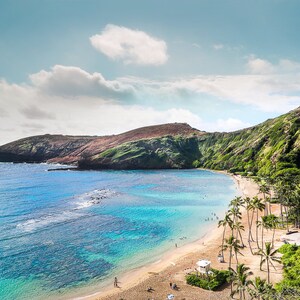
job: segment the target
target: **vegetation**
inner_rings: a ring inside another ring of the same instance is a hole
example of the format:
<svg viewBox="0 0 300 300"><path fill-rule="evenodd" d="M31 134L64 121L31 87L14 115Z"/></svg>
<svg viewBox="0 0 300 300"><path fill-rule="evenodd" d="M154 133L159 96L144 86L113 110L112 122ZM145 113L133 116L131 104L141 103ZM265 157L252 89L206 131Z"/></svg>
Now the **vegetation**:
<svg viewBox="0 0 300 300"><path fill-rule="evenodd" d="M0 161L18 161L37 162L46 161L68 163L77 163L80 168L103 169L140 169L189 168L202 167L211 169L224 170L244 175L274 178L280 177L286 174L300 175L300 107L286 114L253 127L229 133L205 133L192 128L186 124L168 124L137 129L120 135L103 137L81 137L53 136L49 135L32 137L13 142L0 147ZM268 182L264 181L260 186L264 196L265 205L269 194Z"/></svg>
<svg viewBox="0 0 300 300"><path fill-rule="evenodd" d="M217 133L200 137L201 141L199 145L201 156L199 159L199 166L214 169L227 170L244 175L257 175L261 177L268 176L277 176L281 174L292 172L299 175L300 161L300 110L299 108L289 113L268 121L256 126L246 129L231 133Z"/></svg>
<svg viewBox="0 0 300 300"><path fill-rule="evenodd" d="M239 294L239 299L243 300L246 299L246 292L248 291L249 287L252 283L252 282L249 277L253 274L250 270L251 269L247 267L243 264L237 264L236 270L230 269L231 273L230 277L229 277L232 283L231 296L232 298L235 294Z"/></svg>
<svg viewBox="0 0 300 300"><path fill-rule="evenodd" d="M283 280L275 286L280 292L282 292L290 290L296 291L300 294L300 246L286 244L286 245L281 246L278 251L279 253L283 254L282 258L281 259L284 267Z"/></svg>
<svg viewBox="0 0 300 300"><path fill-rule="evenodd" d="M211 169L224 170L245 175L256 175L260 177L274 177L281 176L287 173L300 174L300 108L287 114L250 128L230 133L208 133L200 135L182 136L169 136L131 141L124 143L93 156L79 161L79 167L108 168L127 168L131 169L138 168L188 168L203 167ZM264 203L266 203L269 192L268 182L262 182L261 187L264 197Z"/></svg>
<svg viewBox="0 0 300 300"><path fill-rule="evenodd" d="M215 290L217 289L229 280L230 275L230 271L226 270L221 270L211 269L211 270L210 274L200 276L196 274L191 274L187 275L186 280L188 284L202 288L208 290Z"/></svg>
<svg viewBox="0 0 300 300"><path fill-rule="evenodd" d="M266 242L268 243L265 243L265 249L260 249L258 253L260 254L262 258L261 260L260 267L261 271L262 269L263 264L266 264L267 268L267 278L269 284L270 282L270 264L276 271L276 268L272 261L275 261L280 262L280 260L277 256L276 258L275 255L277 252L277 250L274 250L272 247L270 242Z"/></svg>
<svg viewBox="0 0 300 300"><path fill-rule="evenodd" d="M231 201L227 212L224 219L219 221L219 226L223 227L221 250L220 254L224 257L224 251L228 250L229 254L228 263L228 270L230 274L227 279L231 286L231 295L234 299L285 300L293 300L300 299L300 246L290 245L284 245L279 250L274 248L274 242L275 230L278 228L288 230L292 226L299 228L300 196L300 176L286 172L276 177L256 177L256 180L259 185L259 191L263 196L263 200L258 197L248 198L236 197ZM242 255L242 249L247 245L244 245L241 233L244 229L241 220L242 216L241 211L242 206L246 209L246 213L248 225L248 245L253 255L260 255L261 259L260 264L260 269L266 272L266 279L257 276L253 278L251 270L243 264L239 263L238 256ZM271 284L270 271L271 268L277 269L276 263L283 263L284 269L284 276L283 280L275 285ZM273 214L271 202L280 204L281 212L279 217ZM264 239L265 231L272 231L272 240L265 242ZM235 255L235 268L232 268L232 259ZM279 253L283 254L282 258L279 257ZM256 247L257 251L253 251Z"/></svg>
<svg viewBox="0 0 300 300"><path fill-rule="evenodd" d="M112 148L93 156L80 161L78 165L82 168L101 169L105 168L118 169L155 169L178 168L192 168L194 162L200 154L198 148L198 142L196 137L170 136L149 139L145 140L140 140L132 142L124 143L116 147Z"/></svg>

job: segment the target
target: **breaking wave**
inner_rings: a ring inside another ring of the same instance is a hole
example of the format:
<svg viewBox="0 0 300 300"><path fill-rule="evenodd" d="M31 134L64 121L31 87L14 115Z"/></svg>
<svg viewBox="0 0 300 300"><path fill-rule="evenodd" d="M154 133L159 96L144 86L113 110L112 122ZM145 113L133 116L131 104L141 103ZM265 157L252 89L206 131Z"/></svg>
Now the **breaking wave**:
<svg viewBox="0 0 300 300"><path fill-rule="evenodd" d="M117 192L114 191L109 189L96 189L96 190L86 193L78 197L79 202L76 202L77 207L75 208L80 209L82 209L95 205L101 204L103 199L111 198L117 195Z"/></svg>
<svg viewBox="0 0 300 300"><path fill-rule="evenodd" d="M21 229L23 231L27 232L31 232L37 230L41 228L47 227L50 225L56 225L62 223L68 222L81 217L84 216L84 212L78 212L81 210L90 207L94 205L100 205L104 199L110 198L118 194L114 191L109 189L98 189L91 191L75 197L76 200L75 204L75 208L68 210L64 210L58 213L51 213L45 214L37 218L29 219L21 223L17 224L17 228Z"/></svg>

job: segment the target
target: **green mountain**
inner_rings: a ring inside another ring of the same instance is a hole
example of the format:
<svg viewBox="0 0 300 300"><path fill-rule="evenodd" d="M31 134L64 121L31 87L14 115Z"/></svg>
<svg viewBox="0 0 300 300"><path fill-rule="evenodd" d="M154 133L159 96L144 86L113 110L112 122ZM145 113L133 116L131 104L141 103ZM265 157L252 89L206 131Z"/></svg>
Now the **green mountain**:
<svg viewBox="0 0 300 300"><path fill-rule="evenodd" d="M300 108L299 108L277 118L268 120L256 126L230 133L208 133L192 128L187 124L178 123L144 127L121 134L101 137L76 137L57 135L49 135L30 137L7 144L0 147L0 161L53 162L75 164L81 169L151 169L174 168L188 168L201 167L219 170L227 170L241 174L276 175L286 172L299 173L300 167Z"/></svg>

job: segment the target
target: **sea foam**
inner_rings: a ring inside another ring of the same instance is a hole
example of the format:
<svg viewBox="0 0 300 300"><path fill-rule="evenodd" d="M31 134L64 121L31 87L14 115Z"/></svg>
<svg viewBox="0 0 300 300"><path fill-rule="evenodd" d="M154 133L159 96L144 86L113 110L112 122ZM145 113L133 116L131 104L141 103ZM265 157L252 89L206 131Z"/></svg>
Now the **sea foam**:
<svg viewBox="0 0 300 300"><path fill-rule="evenodd" d="M18 224L16 227L26 232L31 232L37 230L41 228L50 226L51 225L63 223L82 217L84 214L77 211L96 205L100 205L104 199L110 198L118 194L114 191L109 189L98 189L91 191L75 197L76 200L74 209L73 207L68 210L64 210L58 213L45 214L36 218L29 219L23 222Z"/></svg>

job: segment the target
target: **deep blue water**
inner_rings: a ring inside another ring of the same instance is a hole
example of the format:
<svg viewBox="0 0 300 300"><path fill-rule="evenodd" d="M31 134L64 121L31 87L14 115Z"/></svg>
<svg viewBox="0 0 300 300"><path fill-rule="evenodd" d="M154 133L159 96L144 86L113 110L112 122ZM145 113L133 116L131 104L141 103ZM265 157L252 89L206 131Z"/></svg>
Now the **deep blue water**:
<svg viewBox="0 0 300 300"><path fill-rule="evenodd" d="M208 222L204 220L215 212L221 219L229 201L237 194L234 183L229 176L208 171L194 170L130 171L47 171L51 166L43 164L4 164L0 165L0 300L64 298L70 295L80 295L97 288L105 279L119 274L129 269L157 259L161 253L174 247L175 242L179 246L198 239L216 219Z"/></svg>

